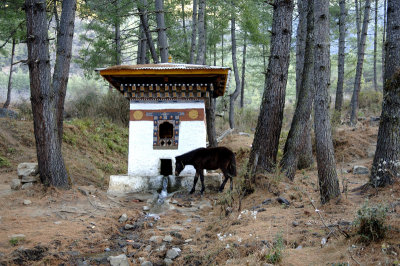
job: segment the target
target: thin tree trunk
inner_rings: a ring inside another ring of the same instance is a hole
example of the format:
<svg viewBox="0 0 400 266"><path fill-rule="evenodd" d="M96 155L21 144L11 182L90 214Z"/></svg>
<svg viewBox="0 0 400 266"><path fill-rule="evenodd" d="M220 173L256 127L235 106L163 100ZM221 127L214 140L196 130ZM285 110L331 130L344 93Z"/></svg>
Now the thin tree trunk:
<svg viewBox="0 0 400 266"><path fill-rule="evenodd" d="M245 78L246 60L247 41L247 32L244 32L244 39L243 52L242 67L242 71L241 88L240 106L240 108L242 108L244 107L244 96Z"/></svg>
<svg viewBox="0 0 400 266"><path fill-rule="evenodd" d="M338 62L338 77L336 94L335 105L335 109L338 113L339 119L341 113L343 102L343 97L344 75L345 53L345 48L346 26L346 0L340 0L339 3L340 8L339 27L339 39Z"/></svg>
<svg viewBox="0 0 400 266"><path fill-rule="evenodd" d="M386 32L387 14L387 0L384 0L384 17L383 15L384 21L383 29L382 40L382 81L384 77L385 63L385 56L386 38Z"/></svg>
<svg viewBox="0 0 400 266"><path fill-rule="evenodd" d="M138 51L138 55L137 64L146 64L147 43L146 37L142 24L140 23L139 29L139 33L140 39L138 43L139 43Z"/></svg>
<svg viewBox="0 0 400 266"><path fill-rule="evenodd" d="M188 48L188 40L186 28L185 11L185 0L181 0L182 16L182 23L184 38L185 57L187 56Z"/></svg>
<svg viewBox="0 0 400 266"><path fill-rule="evenodd" d="M309 3L302 12L306 11L306 43L304 49L305 50L303 61L304 65L302 68L302 74L296 108L289 133L285 144L284 153L281 163L282 169L288 178L292 180L294 179L296 168L297 170L298 159L301 152L304 152L303 142L303 138L310 134L310 128L308 128L308 132L306 132L307 126L309 124L314 94L313 73L313 68L314 64L313 59L314 42L313 35L313 5Z"/></svg>
<svg viewBox="0 0 400 266"><path fill-rule="evenodd" d="M15 36L12 40L12 47L10 63L10 67L8 83L7 90L7 97L5 102L3 106L4 109L7 109L9 106L11 100L12 82L13 64L14 63L15 47L16 43Z"/></svg>
<svg viewBox="0 0 400 266"><path fill-rule="evenodd" d="M193 0L193 5L192 24L192 29L191 46L189 63L192 64L194 63L195 59L196 46L196 42L197 32L196 34L197 28L197 0Z"/></svg>
<svg viewBox="0 0 400 266"><path fill-rule="evenodd" d="M224 33L222 33L221 38L221 64L223 67L224 63Z"/></svg>
<svg viewBox="0 0 400 266"><path fill-rule="evenodd" d="M298 4L299 21L298 24L296 36L296 100L300 90L303 70L304 64L304 58L306 41L307 31L307 12L308 0L298 0L297 4Z"/></svg>
<svg viewBox="0 0 400 266"><path fill-rule="evenodd" d="M231 129L235 129L234 112L235 102L240 93L241 84L240 83L239 72L237 64L237 60L236 53L237 55L236 38L236 32L235 15L234 11L232 11L231 18L231 26L232 56L232 60L233 70L235 78L236 87L234 92L230 95L230 99L229 120L229 124ZM232 9L234 9L233 1L232 4Z"/></svg>
<svg viewBox="0 0 400 266"><path fill-rule="evenodd" d="M366 38L368 30L368 26L370 9L370 0L366 0L365 3L364 18L360 40L360 45L359 45L357 62L353 93L351 101L351 114L350 121L352 125L355 125L357 121L358 103L358 98L361 86L361 80L363 68L365 49Z"/></svg>
<svg viewBox="0 0 400 266"><path fill-rule="evenodd" d="M338 197L340 194L339 184L337 176L331 132L331 128L329 114L329 96L330 74L330 52L329 29L329 0L318 0L314 2L315 44L314 55L314 82L316 91L315 96L315 128L316 148L318 171L318 176L321 201L323 205L332 199Z"/></svg>
<svg viewBox="0 0 400 266"><path fill-rule="evenodd" d="M158 47L160 51L161 62L163 63L167 63L168 61L168 42L166 32L165 20L164 15L164 0L155 0L155 8L157 24L158 40Z"/></svg>
<svg viewBox="0 0 400 266"><path fill-rule="evenodd" d="M361 20L360 13L361 15L361 2L359 6L358 1L359 0L355 0L355 6L356 16L356 20L357 38L357 49L359 49L361 37L361 28L360 24Z"/></svg>
<svg viewBox="0 0 400 266"><path fill-rule="evenodd" d="M216 133L215 124L215 118L216 102L216 98L211 97L210 95L210 100L208 105L206 105L206 119L207 131L207 135L209 143L209 147L216 147L218 146Z"/></svg>
<svg viewBox="0 0 400 266"><path fill-rule="evenodd" d="M115 25L115 32L116 56L116 65L120 65L121 63L121 40L120 27L120 23L118 20Z"/></svg>
<svg viewBox="0 0 400 266"><path fill-rule="evenodd" d="M253 183L255 177L254 173L260 170L272 171L275 167L283 116L283 112L285 101L285 92L287 83L290 53L290 46L292 27L293 1L281 0L274 0L274 6L270 52L270 58L266 72L264 92L260 108L260 112L248 164L248 172L250 173Z"/></svg>
<svg viewBox="0 0 400 266"><path fill-rule="evenodd" d="M378 91L377 80L377 71L376 67L377 61L377 41L378 23L377 25L378 19L378 0L375 0L375 15L374 34L374 54L373 71L374 75L373 79L374 87L375 91Z"/></svg>
<svg viewBox="0 0 400 266"><path fill-rule="evenodd" d="M71 55L76 5L76 0L64 0L62 4L62 12L60 22L60 30L57 35L57 43L56 60L53 77L53 81L51 84L51 78L48 36L47 25L46 0L25 0L25 6L27 29L28 63L29 67L31 90L31 99L34 122L34 129L40 178L43 184L66 188L70 186L69 178L65 166L61 151L63 118L63 108L68 78Z"/></svg>
<svg viewBox="0 0 400 266"><path fill-rule="evenodd" d="M151 33L149 28L147 10L147 0L141 0L140 4L138 5L138 9L141 23L146 36L148 46L154 63L159 63L158 56L155 49L154 43L152 39Z"/></svg>
<svg viewBox="0 0 400 266"><path fill-rule="evenodd" d="M400 11L400 2L396 0L387 0L387 30L386 51L383 94L384 96L381 116L378 134L377 146L371 172L370 181L373 186L385 186L393 183L396 179L399 180L400 174L400 109Z"/></svg>
<svg viewBox="0 0 400 266"><path fill-rule="evenodd" d="M267 69L266 56L266 50L265 52L266 48L264 43L262 46L263 60L263 67L264 71L262 72L266 73Z"/></svg>
<svg viewBox="0 0 400 266"><path fill-rule="evenodd" d="M205 64L206 54L206 43L205 22L205 0L199 0L198 24L198 46L196 64L203 65Z"/></svg>

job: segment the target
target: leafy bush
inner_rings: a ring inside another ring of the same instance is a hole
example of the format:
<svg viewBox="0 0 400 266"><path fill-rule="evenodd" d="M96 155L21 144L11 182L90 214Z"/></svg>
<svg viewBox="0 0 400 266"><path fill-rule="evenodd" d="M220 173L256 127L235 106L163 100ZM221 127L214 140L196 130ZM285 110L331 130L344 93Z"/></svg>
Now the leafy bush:
<svg viewBox="0 0 400 266"><path fill-rule="evenodd" d="M0 156L0 168L7 167L11 166L10 165L10 164L9 160L5 158Z"/></svg>
<svg viewBox="0 0 400 266"><path fill-rule="evenodd" d="M277 235L273 244L273 246L269 249L268 254L266 254L265 258L268 263L276 264L280 262L281 262L282 258L283 258L284 244L283 239L281 234L277 234Z"/></svg>
<svg viewBox="0 0 400 266"><path fill-rule="evenodd" d="M32 107L30 101L24 99L22 100L16 104L16 108L20 111L18 111L19 118L27 119L32 120L33 118Z"/></svg>
<svg viewBox="0 0 400 266"><path fill-rule="evenodd" d="M387 215L388 209L382 205L372 206L369 205L368 201L366 201L361 208L357 212L357 216L354 223L358 228L357 232L361 238L361 241L367 243L379 240L384 238L387 231L387 227L385 224L385 220Z"/></svg>

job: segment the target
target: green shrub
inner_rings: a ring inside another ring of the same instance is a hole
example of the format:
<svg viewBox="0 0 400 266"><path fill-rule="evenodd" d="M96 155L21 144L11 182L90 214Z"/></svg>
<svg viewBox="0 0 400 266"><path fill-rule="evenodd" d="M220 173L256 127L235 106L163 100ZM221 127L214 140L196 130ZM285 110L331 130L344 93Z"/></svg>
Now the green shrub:
<svg viewBox="0 0 400 266"><path fill-rule="evenodd" d="M21 236L21 238L19 235L18 237L14 237L9 240L10 245L12 246L16 246L21 243L25 241L25 238Z"/></svg>
<svg viewBox="0 0 400 266"><path fill-rule="evenodd" d="M269 249L268 254L266 254L265 258L268 263L276 264L280 262L281 262L282 258L283 258L284 244L283 239L281 234L277 234L277 235L275 238L275 240L272 247Z"/></svg>
<svg viewBox="0 0 400 266"><path fill-rule="evenodd" d="M10 164L9 160L5 158L0 156L0 168L7 167L11 166L10 165Z"/></svg>
<svg viewBox="0 0 400 266"><path fill-rule="evenodd" d="M385 221L387 214L388 208L382 205L370 206L367 200L357 212L357 216L354 223L357 228L358 228L357 233L361 237L361 241L367 243L379 240L384 238L387 231L387 226L385 225Z"/></svg>

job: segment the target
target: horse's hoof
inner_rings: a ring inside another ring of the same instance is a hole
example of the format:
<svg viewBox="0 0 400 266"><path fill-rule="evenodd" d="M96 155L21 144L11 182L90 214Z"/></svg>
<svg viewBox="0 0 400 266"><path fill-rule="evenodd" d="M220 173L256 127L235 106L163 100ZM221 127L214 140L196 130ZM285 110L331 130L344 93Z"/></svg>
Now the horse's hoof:
<svg viewBox="0 0 400 266"><path fill-rule="evenodd" d="M188 193L191 194L195 193L194 192L194 190L192 190Z"/></svg>

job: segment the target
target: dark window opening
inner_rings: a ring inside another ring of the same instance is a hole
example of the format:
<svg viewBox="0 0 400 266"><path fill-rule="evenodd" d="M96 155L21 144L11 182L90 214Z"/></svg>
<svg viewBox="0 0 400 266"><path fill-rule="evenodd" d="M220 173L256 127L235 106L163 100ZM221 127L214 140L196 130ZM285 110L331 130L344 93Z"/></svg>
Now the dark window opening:
<svg viewBox="0 0 400 266"><path fill-rule="evenodd" d="M161 161L160 174L165 176L172 175L172 160L170 159L160 159Z"/></svg>
<svg viewBox="0 0 400 266"><path fill-rule="evenodd" d="M172 138L173 136L173 125L171 123L167 122L163 122L159 127L159 133L160 139L168 138Z"/></svg>

